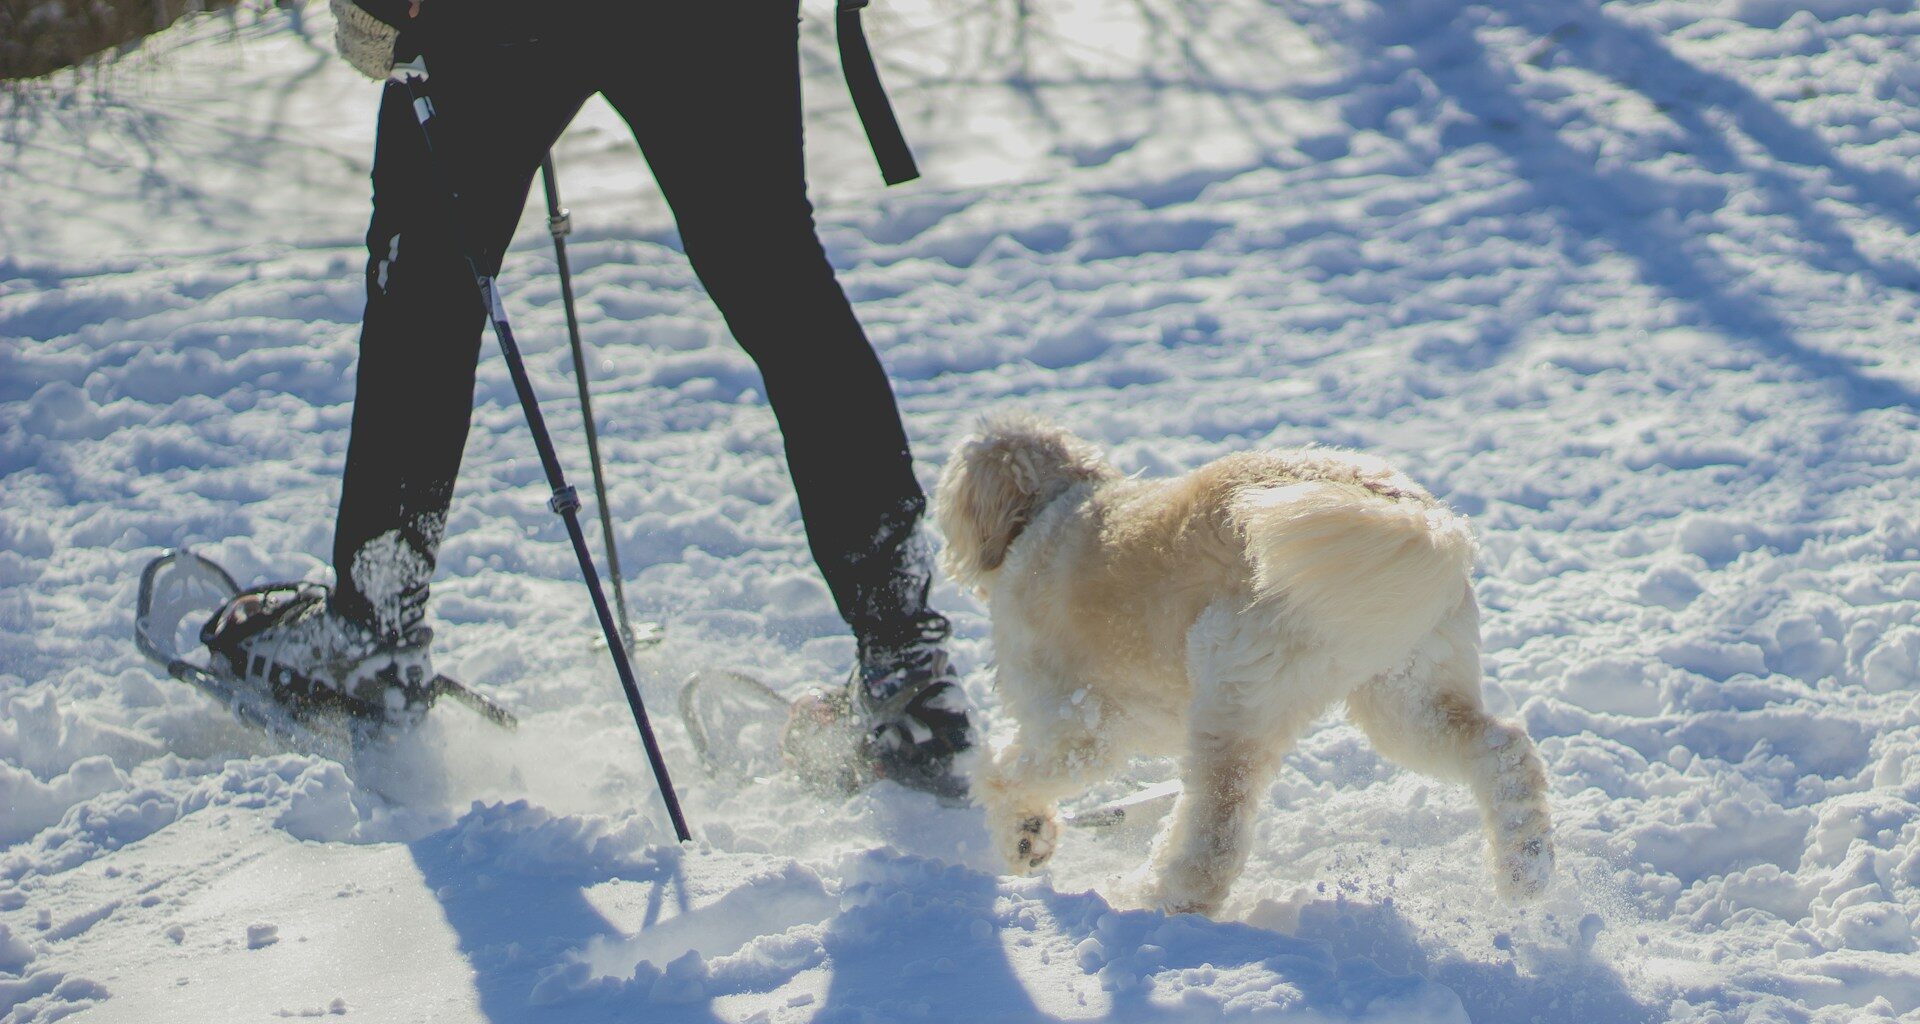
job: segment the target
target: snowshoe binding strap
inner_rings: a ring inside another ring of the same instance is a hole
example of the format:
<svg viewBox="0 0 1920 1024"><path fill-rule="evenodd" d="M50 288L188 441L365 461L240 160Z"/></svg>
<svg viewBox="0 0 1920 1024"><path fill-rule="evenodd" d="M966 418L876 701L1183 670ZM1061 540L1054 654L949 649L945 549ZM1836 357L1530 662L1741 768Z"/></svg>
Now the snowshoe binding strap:
<svg viewBox="0 0 1920 1024"><path fill-rule="evenodd" d="M310 711L315 693L338 692L295 668L247 651L244 642L328 599L329 591L324 585L309 583L275 583L241 590L215 611L200 630L200 639L219 666L230 676L248 682L273 694L274 698L297 714Z"/></svg>
<svg viewBox="0 0 1920 1024"><path fill-rule="evenodd" d="M318 601L324 601L328 595L328 589L318 583L276 583L244 589L237 592L214 612L200 630L200 640L214 654L224 656L237 652L239 643ZM235 665L235 675L242 674Z"/></svg>

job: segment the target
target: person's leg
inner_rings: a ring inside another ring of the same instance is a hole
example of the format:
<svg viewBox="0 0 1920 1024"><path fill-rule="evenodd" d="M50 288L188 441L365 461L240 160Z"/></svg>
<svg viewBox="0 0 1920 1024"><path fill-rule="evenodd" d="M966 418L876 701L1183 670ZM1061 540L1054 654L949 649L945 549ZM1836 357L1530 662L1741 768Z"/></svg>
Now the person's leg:
<svg viewBox="0 0 1920 1024"><path fill-rule="evenodd" d="M933 564L918 527L926 509L890 384L818 240L806 189L802 145L797 2L786 0L702 0L698 3L628 8L610 20L631 19L603 36L612 43L592 63L600 89L631 126L673 211L691 263L737 340L757 363L782 434L811 550L860 649L850 705L858 716L867 771L934 793L958 796L966 786L953 772L953 756L973 745L963 696L945 650L949 623L927 604ZM821 706L838 706L830 696L815 694Z"/></svg>
<svg viewBox="0 0 1920 1024"><path fill-rule="evenodd" d="M602 91L631 126L674 213L690 262L738 341L757 364L782 431L809 543L842 614L864 645L929 631L945 636L946 622L926 606L931 567L914 536L925 507L890 384L841 287L817 237L804 181L796 3L777 0L705 0L701 3L646 7L632 33L617 33L639 52L623 51L624 64L597 67Z"/></svg>
<svg viewBox="0 0 1920 1024"><path fill-rule="evenodd" d="M388 639L409 633L419 624L466 438L484 313L462 247L471 245L484 273L496 272L541 158L590 92L554 42L530 42L538 27L483 16L483 11L451 3L426 52L435 115L432 165L405 88L389 84L381 108L373 173L374 213L368 235L367 304L362 333L355 403L335 539L336 612ZM457 205L449 201L448 188L459 192Z"/></svg>

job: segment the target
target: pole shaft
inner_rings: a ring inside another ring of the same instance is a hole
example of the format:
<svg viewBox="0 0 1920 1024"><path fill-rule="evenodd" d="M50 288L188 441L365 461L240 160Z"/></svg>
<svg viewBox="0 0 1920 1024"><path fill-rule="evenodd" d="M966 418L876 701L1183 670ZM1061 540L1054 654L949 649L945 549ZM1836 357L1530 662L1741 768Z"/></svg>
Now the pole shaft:
<svg viewBox="0 0 1920 1024"><path fill-rule="evenodd" d="M563 518L619 678L643 742L659 790L677 838L684 842L691 838L665 761L644 706L626 646L621 639L577 517L579 502L574 490L567 484L522 357L503 306L495 280L480 269L470 244L462 239L461 250L476 285L532 434L552 496L549 505ZM427 78L422 57L409 66L395 71L408 93L421 131L430 166L450 204L458 200L437 164L430 124L434 114L430 97L421 88ZM455 225L461 224L457 209L451 211Z"/></svg>
<svg viewBox="0 0 1920 1024"><path fill-rule="evenodd" d="M570 227L570 214L561 206L554 163L550 152L543 158L542 173L550 230L554 244L578 393L584 425L604 547L621 637L631 650L634 635L624 590L623 580L612 522L590 391L587 363L577 316L565 236Z"/></svg>

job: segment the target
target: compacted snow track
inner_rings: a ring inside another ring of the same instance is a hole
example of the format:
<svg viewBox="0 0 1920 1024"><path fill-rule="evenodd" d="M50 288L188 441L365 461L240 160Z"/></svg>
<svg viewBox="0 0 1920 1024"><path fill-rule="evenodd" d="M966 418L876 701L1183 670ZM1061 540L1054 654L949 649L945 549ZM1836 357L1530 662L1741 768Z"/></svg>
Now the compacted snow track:
<svg viewBox="0 0 1920 1024"><path fill-rule="evenodd" d="M246 10L181 25L113 64L0 95L0 1021L239 1020L341 1014L353 1020L1212 1020L1860 1022L1920 1017L1920 482L1913 327L1920 304L1920 14L1852 0L1546 0L1536 3L1090 0L1069 5L901 3L878 10L873 33L927 181L881 191L809 5L810 139L823 233L897 383L926 477L983 408L1027 407L1103 442L1126 470L1165 474L1247 446L1335 443L1387 455L1476 522L1491 705L1526 721L1552 773L1561 870L1544 902L1518 910L1493 899L1469 797L1390 767L1337 719L1314 730L1269 792L1250 866L1218 923L1134 907L1146 833L1073 834L1044 878L997 877L978 818L890 787L826 806L777 781L737 789L701 778L685 737L666 730L698 843L672 847L505 375L489 352L433 613L444 668L515 706L526 724L509 738L449 712L426 726L404 803L373 798L330 762L282 755L140 661L129 636L137 571L159 547L195 543L247 581L322 571L349 413L374 89L331 56L322 6ZM789 689L840 675L852 650L808 561L759 381L699 292L637 154L596 104L557 151L579 230L572 247L631 595L670 635L639 664L656 709L694 666L739 667ZM533 210L501 280L569 465L584 462L553 267ZM982 609L945 585L973 701L1000 728ZM1171 764L1143 761L1104 795L1171 776Z"/></svg>

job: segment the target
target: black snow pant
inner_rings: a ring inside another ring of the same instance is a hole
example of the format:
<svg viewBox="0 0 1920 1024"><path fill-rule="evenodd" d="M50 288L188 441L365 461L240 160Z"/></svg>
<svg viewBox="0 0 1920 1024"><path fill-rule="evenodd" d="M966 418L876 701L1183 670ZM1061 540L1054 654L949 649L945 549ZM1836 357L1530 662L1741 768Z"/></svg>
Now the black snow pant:
<svg viewBox="0 0 1920 1024"><path fill-rule="evenodd" d="M434 110L436 180L404 87L389 84L381 107L373 174L374 207L355 405L335 542L336 610L387 636L419 623L467 436L484 315L460 247L470 246L484 274L497 272L542 157L587 98L602 93L630 126L672 210L691 264L736 338L757 364L783 435L810 547L840 611L864 644L947 628L926 605L930 570L914 534L925 507L889 382L818 242L804 181L796 0L713 0L647 4L600 0L547 5L526 0L461 0L425 6L423 34Z"/></svg>

